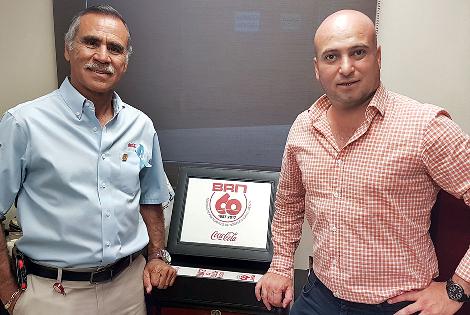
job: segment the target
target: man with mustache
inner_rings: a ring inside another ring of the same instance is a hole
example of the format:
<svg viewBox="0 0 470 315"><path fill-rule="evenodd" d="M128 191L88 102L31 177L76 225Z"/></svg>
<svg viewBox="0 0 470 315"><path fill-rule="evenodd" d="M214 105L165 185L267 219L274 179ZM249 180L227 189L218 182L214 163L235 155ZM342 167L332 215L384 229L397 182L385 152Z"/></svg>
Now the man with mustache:
<svg viewBox="0 0 470 315"><path fill-rule="evenodd" d="M19 105L5 113L0 124L0 216L4 215L16 199L19 222L24 233L17 243L18 256L26 267L27 279L20 278L18 284L11 271L2 226L0 238L0 297L8 312L18 314L146 314L143 291L150 293L153 287L166 288L174 283L176 273L164 248L164 230L161 204L169 198L158 140L152 121L142 112L123 102L113 89L127 69L131 48L129 30L122 16L110 6L97 6L84 9L73 19L65 38L65 59L70 62L71 74L56 91L35 100ZM148 261L142 255L142 251L148 243Z"/></svg>
<svg viewBox="0 0 470 315"><path fill-rule="evenodd" d="M315 74L325 92L309 109L299 115L293 124L286 143L276 201L276 209L272 225L273 259L269 270L256 284L255 295L268 307L287 307L293 298L292 276L295 250L300 240L304 216L310 225L313 237L312 264L307 282L289 314L353 315L378 314L454 314L470 297L470 248L447 283L432 281L438 274L438 264L429 231L431 209L441 188L470 204L470 138L450 118L446 111L434 105L424 104L387 90L380 82L381 50L377 45L374 23L365 15L357 11L343 10L326 17L314 36L315 55L314 62Z"/></svg>

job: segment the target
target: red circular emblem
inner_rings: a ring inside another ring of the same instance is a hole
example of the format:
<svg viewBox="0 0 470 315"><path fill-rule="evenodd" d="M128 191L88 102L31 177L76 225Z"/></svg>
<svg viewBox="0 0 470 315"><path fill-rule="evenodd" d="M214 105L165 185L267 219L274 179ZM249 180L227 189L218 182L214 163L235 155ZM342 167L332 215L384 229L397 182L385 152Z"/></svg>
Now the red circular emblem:
<svg viewBox="0 0 470 315"><path fill-rule="evenodd" d="M234 225L239 223L245 218L249 211L250 206L244 193L216 191L212 193L211 197L207 201L207 211L210 217L217 223L221 225Z"/></svg>

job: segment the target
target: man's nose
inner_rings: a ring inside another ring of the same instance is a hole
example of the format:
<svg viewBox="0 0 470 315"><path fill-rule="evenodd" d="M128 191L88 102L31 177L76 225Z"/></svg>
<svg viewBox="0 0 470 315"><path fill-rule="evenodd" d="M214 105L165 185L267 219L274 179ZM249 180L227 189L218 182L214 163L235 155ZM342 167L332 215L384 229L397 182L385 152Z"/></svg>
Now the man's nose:
<svg viewBox="0 0 470 315"><path fill-rule="evenodd" d="M343 58L342 58L339 69L339 73L345 76L347 76L351 75L354 71L354 64L350 58L346 57L345 57Z"/></svg>
<svg viewBox="0 0 470 315"><path fill-rule="evenodd" d="M96 60L102 63L108 63L110 62L110 58L106 45L102 45L98 47L97 47L93 56L95 60Z"/></svg>

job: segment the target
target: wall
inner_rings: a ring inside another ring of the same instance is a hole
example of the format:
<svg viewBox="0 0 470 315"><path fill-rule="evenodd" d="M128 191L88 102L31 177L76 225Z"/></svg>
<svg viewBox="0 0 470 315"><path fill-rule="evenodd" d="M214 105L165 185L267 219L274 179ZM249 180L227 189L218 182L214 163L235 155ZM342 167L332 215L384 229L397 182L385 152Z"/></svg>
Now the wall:
<svg viewBox="0 0 470 315"><path fill-rule="evenodd" d="M470 28L470 0L454 0L449 2L437 0L380 0L379 5L378 28L379 42L382 46L382 79L387 88L424 102L432 103L448 109L452 117L466 132L470 134L470 94L468 90L470 86L470 43L468 39Z"/></svg>
<svg viewBox="0 0 470 315"><path fill-rule="evenodd" d="M33 99L49 92L57 87L57 82L54 39L52 0L17 0L13 1L7 0L0 0L0 41L1 45L0 56L0 67L1 71L0 82L0 116L8 109L22 102ZM11 216L12 210L8 215Z"/></svg>

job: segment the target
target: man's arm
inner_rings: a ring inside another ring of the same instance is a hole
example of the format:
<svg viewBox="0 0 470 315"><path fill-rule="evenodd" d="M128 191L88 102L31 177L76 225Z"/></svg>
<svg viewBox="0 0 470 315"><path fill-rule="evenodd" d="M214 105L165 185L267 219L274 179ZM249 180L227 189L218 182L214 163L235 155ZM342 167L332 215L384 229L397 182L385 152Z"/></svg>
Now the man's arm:
<svg viewBox="0 0 470 315"><path fill-rule="evenodd" d="M164 241L165 239L164 221L163 212L161 205L146 205L142 204L140 207L140 211L146 225L149 237L148 251L149 255L157 250L165 247Z"/></svg>
<svg viewBox="0 0 470 315"><path fill-rule="evenodd" d="M18 291L18 286L13 275L11 271L10 262L6 241L4 235L4 230L3 225L1 222L0 225L0 281L2 284L0 287L0 296L1 300L4 305L9 302L14 292ZM18 298L20 297L18 293L11 302L11 305L8 310L11 314Z"/></svg>
<svg viewBox="0 0 470 315"><path fill-rule="evenodd" d="M271 310L272 306L285 308L290 304L293 299L293 278L294 254L300 240L302 232L302 225L304 220L305 204L305 189L302 182L301 171L297 162L296 154L290 147L290 139L298 133L303 132L300 121L296 120L291 129L284 152L278 188L276 195L275 212L271 226L273 249L273 258L269 270L258 282L255 287L255 295L258 301L262 300L267 309Z"/></svg>
<svg viewBox="0 0 470 315"><path fill-rule="evenodd" d="M26 171L26 160L27 137L20 125L20 124L10 112L6 112L3 116L0 122L0 174L2 174L0 188L0 216L3 216L7 209L10 209L18 193ZM11 305L8 312L12 312L15 304L21 293L13 295L18 289L16 282L10 268L10 261L4 233L3 224L0 223L0 293L0 298L3 303L8 303L13 296Z"/></svg>
<svg viewBox="0 0 470 315"><path fill-rule="evenodd" d="M143 279L144 283L144 287L147 293L151 292L153 286L154 286L160 289L164 289L173 284L176 277L176 270L159 258L153 258L150 256L158 250L165 248L165 235L163 209L162 209L161 205L141 204L140 212L146 225L149 237L148 252L149 259L144 269L144 275Z"/></svg>
<svg viewBox="0 0 470 315"><path fill-rule="evenodd" d="M470 136L463 131L458 125L449 118L441 113L436 116L428 125L420 148L421 158L428 173L432 178L441 188L457 198L462 199L470 208L470 182L468 179L470 172Z"/></svg>
<svg viewBox="0 0 470 315"><path fill-rule="evenodd" d="M466 204L470 206L470 183L467 178L470 173L470 137L466 134L451 120L443 113L439 113L428 125L421 148L422 158L429 174L440 187L458 198L463 198ZM459 310L463 304L452 300L448 296L445 282L432 282L426 289L408 292L402 294L389 300L389 304L404 301L412 301L413 303L399 311L396 315L405 315L420 312L428 314L453 314ZM468 296L470 292L470 247L452 278L455 282L461 285Z"/></svg>

